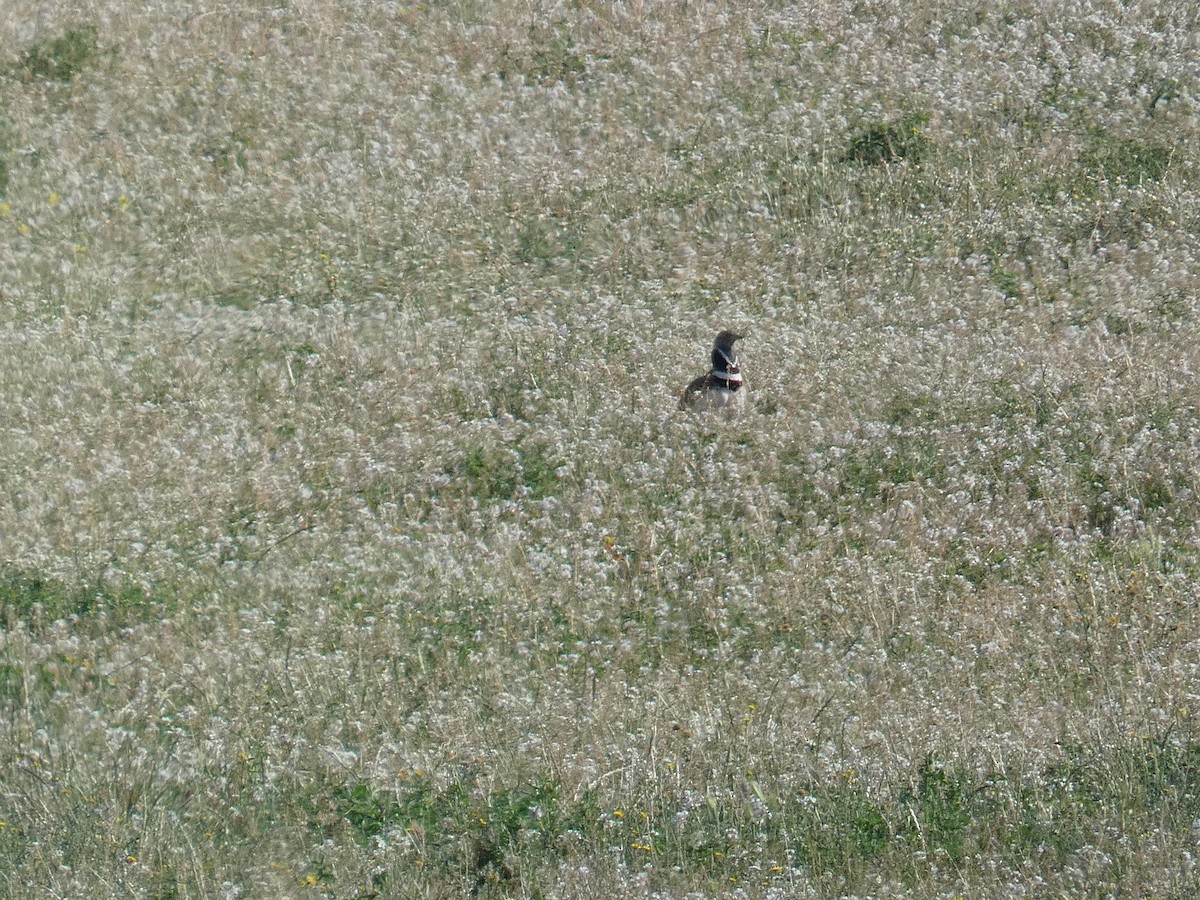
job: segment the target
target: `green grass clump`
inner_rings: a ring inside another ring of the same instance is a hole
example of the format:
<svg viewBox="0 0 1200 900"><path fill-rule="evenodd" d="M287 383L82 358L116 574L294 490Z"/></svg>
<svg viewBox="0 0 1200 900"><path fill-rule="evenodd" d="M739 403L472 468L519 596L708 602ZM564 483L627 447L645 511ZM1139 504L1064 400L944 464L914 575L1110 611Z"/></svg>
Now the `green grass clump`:
<svg viewBox="0 0 1200 900"><path fill-rule="evenodd" d="M21 56L18 67L30 77L64 82L69 81L95 59L99 51L97 26L90 22L67 29L61 36L32 44Z"/></svg>
<svg viewBox="0 0 1200 900"><path fill-rule="evenodd" d="M1093 134L1088 148L1081 158L1081 165L1092 177L1106 183L1132 187L1161 180L1167 173L1171 159L1171 152L1165 147L1155 144L1144 143L1136 138L1123 138L1112 135L1098 128Z"/></svg>
<svg viewBox="0 0 1200 900"><path fill-rule="evenodd" d="M891 122L872 122L863 126L854 133L844 153L845 161L868 165L877 165L905 160L917 164L927 155L931 147L931 142L923 129L929 118L921 113L911 113Z"/></svg>
<svg viewBox="0 0 1200 900"><path fill-rule="evenodd" d="M113 615L120 619L127 617L138 619L155 613L159 608L158 600L140 586L126 580L118 580L82 583L49 576L10 563L0 567L0 617L8 621L43 626L56 620L104 613Z"/></svg>

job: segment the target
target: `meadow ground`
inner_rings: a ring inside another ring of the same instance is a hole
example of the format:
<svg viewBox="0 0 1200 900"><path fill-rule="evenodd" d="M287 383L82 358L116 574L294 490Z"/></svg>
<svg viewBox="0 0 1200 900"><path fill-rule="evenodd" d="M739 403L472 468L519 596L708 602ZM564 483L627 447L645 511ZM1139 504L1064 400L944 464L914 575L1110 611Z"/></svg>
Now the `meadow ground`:
<svg viewBox="0 0 1200 900"><path fill-rule="evenodd" d="M1157 2L680 2L29 0L0 10L0 897L1192 897L1200 890L1200 626L1195 585L1200 569L1200 6ZM736 419L683 416L674 403L721 327L739 330L752 407Z"/></svg>

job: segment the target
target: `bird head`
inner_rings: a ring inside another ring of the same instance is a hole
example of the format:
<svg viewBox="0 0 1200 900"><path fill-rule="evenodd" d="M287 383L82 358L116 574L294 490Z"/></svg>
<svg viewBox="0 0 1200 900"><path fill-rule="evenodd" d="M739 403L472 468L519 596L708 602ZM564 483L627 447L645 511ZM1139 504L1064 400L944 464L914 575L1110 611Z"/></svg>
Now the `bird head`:
<svg viewBox="0 0 1200 900"><path fill-rule="evenodd" d="M742 339L742 335L724 329L716 337L713 347L713 358L714 368L722 368L722 364L736 368L737 360L733 346L736 341Z"/></svg>

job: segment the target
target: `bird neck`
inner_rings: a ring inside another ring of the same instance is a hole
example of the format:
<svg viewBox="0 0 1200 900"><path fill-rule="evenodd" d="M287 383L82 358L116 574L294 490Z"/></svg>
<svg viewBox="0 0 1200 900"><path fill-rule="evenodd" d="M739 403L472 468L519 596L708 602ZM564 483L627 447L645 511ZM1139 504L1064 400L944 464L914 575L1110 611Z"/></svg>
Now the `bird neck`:
<svg viewBox="0 0 1200 900"><path fill-rule="evenodd" d="M717 387L726 389L730 391L737 391L742 385L742 377L736 356L732 352L732 348L727 350L719 346L714 346L712 353L712 365L711 376L716 383Z"/></svg>
<svg viewBox="0 0 1200 900"><path fill-rule="evenodd" d="M712 371L739 371L737 358L732 349L726 350L719 346L714 346L712 353Z"/></svg>
<svg viewBox="0 0 1200 900"><path fill-rule="evenodd" d="M725 362L720 368L716 364L710 374L717 387L734 392L742 387L743 379L738 365Z"/></svg>

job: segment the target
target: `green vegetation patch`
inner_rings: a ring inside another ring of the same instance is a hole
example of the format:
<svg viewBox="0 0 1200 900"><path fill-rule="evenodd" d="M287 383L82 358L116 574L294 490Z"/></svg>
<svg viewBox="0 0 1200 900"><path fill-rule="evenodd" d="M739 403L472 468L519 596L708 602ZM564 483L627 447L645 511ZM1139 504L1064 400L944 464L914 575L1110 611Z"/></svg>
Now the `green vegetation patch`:
<svg viewBox="0 0 1200 900"><path fill-rule="evenodd" d="M4 120L0 118L0 200L8 195L10 172L9 156L12 150L12 140L10 130Z"/></svg>
<svg viewBox="0 0 1200 900"><path fill-rule="evenodd" d="M550 449L535 443L528 443L515 448L492 448L476 447L467 451L461 463L460 472L463 487L466 493L482 502L515 499L521 496L536 500L551 494L558 483L556 471L560 463Z"/></svg>
<svg viewBox="0 0 1200 900"><path fill-rule="evenodd" d="M866 791L851 769L826 782L812 782L800 790L772 794L759 779L748 777L738 785L650 797L637 794L599 798L594 791L572 792L552 777L539 777L511 786L489 784L468 766L447 783L421 772L407 773L390 789L362 781L331 787L326 799L312 803L310 825L327 842L345 838L365 847L382 841L404 849L406 868L478 896L540 895L540 874L569 863L582 848L604 846L634 867L681 867L713 884L769 884L802 868L819 886L861 886L877 876L919 885L925 855L963 866L981 852L1026 867L1031 859L1054 867L1073 864L1093 846L1112 844L1151 826L1185 833L1200 808L1200 746L1149 739L1114 748L1066 747L1064 758L1033 778L1014 780L998 772L978 772L928 756L909 780L898 778L881 791Z"/></svg>
<svg viewBox="0 0 1200 900"><path fill-rule="evenodd" d="M140 621L161 607L161 601L130 581L69 583L14 564L0 565L0 623L15 620L38 625L73 616L82 616L102 611L119 614L131 621Z"/></svg>
<svg viewBox="0 0 1200 900"><path fill-rule="evenodd" d="M924 129L929 117L921 113L910 113L897 120L889 122L879 121L867 123L853 134L843 156L844 161L864 165L878 165L905 160L916 163L925 158L932 147L932 141L926 134Z"/></svg>
<svg viewBox="0 0 1200 900"><path fill-rule="evenodd" d="M842 493L857 497L888 499L896 486L909 483L941 483L945 477L945 464L940 455L936 438L927 432L897 433L887 447L876 444L854 447L847 456L842 476Z"/></svg>
<svg viewBox="0 0 1200 900"><path fill-rule="evenodd" d="M93 61L99 53L98 30L94 24L87 23L67 30L62 36L38 42L29 47L21 57L18 68L26 77L67 82Z"/></svg>
<svg viewBox="0 0 1200 900"><path fill-rule="evenodd" d="M518 53L512 48L505 48L501 55L500 77L506 79L514 74L529 84L560 82L573 86L586 70L584 54L576 47L575 42L567 29L530 28L530 44L524 53Z"/></svg>
<svg viewBox="0 0 1200 900"><path fill-rule="evenodd" d="M558 785L540 779L516 787L481 793L464 772L464 778L442 785L420 772L405 778L395 790L382 790L362 780L333 789L329 802L331 815L313 815L313 825L327 837L335 837L346 827L354 841L366 847L378 841L389 841L410 848L413 866L461 880L463 888L476 896L481 890L511 887L517 883L524 859L555 854L552 844L586 823L577 818L589 814L589 804L585 801L566 804L560 802ZM386 883L386 875L373 886L381 891Z"/></svg>
<svg viewBox="0 0 1200 900"><path fill-rule="evenodd" d="M1100 128L1093 131L1089 147L1085 150L1080 159L1080 164L1090 177L1103 182L1131 187L1161 180L1168 170L1172 154L1166 147L1132 138L1120 137Z"/></svg>

